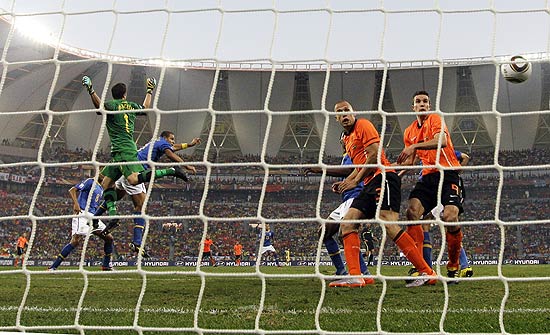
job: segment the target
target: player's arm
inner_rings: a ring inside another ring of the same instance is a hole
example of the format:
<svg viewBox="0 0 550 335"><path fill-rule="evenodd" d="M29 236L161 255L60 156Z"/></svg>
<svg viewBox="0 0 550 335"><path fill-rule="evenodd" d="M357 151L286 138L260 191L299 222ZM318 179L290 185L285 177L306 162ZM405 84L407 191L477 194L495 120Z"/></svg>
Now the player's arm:
<svg viewBox="0 0 550 335"><path fill-rule="evenodd" d="M418 156L414 155L413 162L409 164L410 159L398 165L418 165L420 161L420 159ZM404 169L398 172L398 176L401 177L406 174L414 170L406 169Z"/></svg>
<svg viewBox="0 0 550 335"><path fill-rule="evenodd" d="M368 175L372 174L376 171L376 167L363 167L356 169L343 181L338 185L338 192L341 193L354 188L357 187L360 182L365 179ZM375 164L377 161L377 156L379 148L379 142L375 142L365 147L366 160L364 164Z"/></svg>
<svg viewBox="0 0 550 335"><path fill-rule="evenodd" d="M177 151L192 147L201 143L201 139L199 138L194 138L191 142L187 143L175 144L173 147L174 150L172 151Z"/></svg>
<svg viewBox="0 0 550 335"><path fill-rule="evenodd" d="M175 152L169 149L165 149L164 153L171 161L176 162L184 162L182 158L174 153ZM184 168L189 171L190 171L194 174L196 174L196 168L193 166L189 165L185 165Z"/></svg>
<svg viewBox="0 0 550 335"><path fill-rule="evenodd" d="M73 186L69 190L69 194L73 202L73 213L75 214L79 214L81 210L79 205L78 202L78 192L77 188Z"/></svg>
<svg viewBox="0 0 550 335"><path fill-rule="evenodd" d="M157 83L155 77L150 77L152 78L147 78L146 83L146 95L143 103L143 107L145 108L149 108L151 107L152 97L153 92L156 87Z"/></svg>
<svg viewBox="0 0 550 335"><path fill-rule="evenodd" d="M87 90L91 98L93 104L95 108L99 108L100 106L101 101L99 97L96 93L93 87L91 79L87 76L83 76L82 80L82 84ZM96 114L101 115L101 113L100 112L96 112Z"/></svg>
<svg viewBox="0 0 550 335"><path fill-rule="evenodd" d="M447 145L447 139L444 133L441 140L441 146L439 146L439 142L440 132L438 131L431 140L425 142L415 143L405 147L397 159L397 163L401 165L412 165L409 163L412 163L416 150L431 150L441 148L445 148Z"/></svg>
<svg viewBox="0 0 550 335"><path fill-rule="evenodd" d="M353 172L354 168L348 167L333 167L331 168L326 168L326 174L327 176L338 177L347 177ZM323 172L322 168L318 167L308 167L303 170L303 174L307 176L308 175L312 173L319 174Z"/></svg>
<svg viewBox="0 0 550 335"><path fill-rule="evenodd" d="M468 164L471 159L471 157L467 154L462 152L461 154L462 160L461 165L464 166L468 165Z"/></svg>

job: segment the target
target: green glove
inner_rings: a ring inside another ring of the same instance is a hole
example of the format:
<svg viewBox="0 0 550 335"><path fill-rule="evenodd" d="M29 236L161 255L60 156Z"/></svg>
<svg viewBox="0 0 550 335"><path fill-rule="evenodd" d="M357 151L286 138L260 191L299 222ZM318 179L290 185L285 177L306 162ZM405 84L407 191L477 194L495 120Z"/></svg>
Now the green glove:
<svg viewBox="0 0 550 335"><path fill-rule="evenodd" d="M87 76L83 76L82 80L82 84L87 90L90 95L94 94L95 92L93 89L92 83L91 79Z"/></svg>
<svg viewBox="0 0 550 335"><path fill-rule="evenodd" d="M153 94L152 93L153 91L156 87L157 83L155 78L153 77L149 78L148 77L146 81L147 93Z"/></svg>

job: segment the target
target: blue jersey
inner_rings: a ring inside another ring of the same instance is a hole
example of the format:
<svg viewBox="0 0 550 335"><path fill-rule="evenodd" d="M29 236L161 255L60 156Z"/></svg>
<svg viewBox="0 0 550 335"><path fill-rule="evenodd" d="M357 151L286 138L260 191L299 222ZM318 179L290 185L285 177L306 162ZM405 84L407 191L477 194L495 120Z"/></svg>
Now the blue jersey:
<svg viewBox="0 0 550 335"><path fill-rule="evenodd" d="M81 210L85 210L90 191L92 192L92 196L88 212L92 214L95 214L100 204L103 193L103 188L98 184L94 182L93 178L89 178L82 181L78 184L74 186L79 192L78 199L78 203L81 209Z"/></svg>
<svg viewBox="0 0 550 335"><path fill-rule="evenodd" d="M273 231L270 230L265 232L265 236L263 246L266 247L270 246L272 245L272 241L274 237L274 235ZM261 238L261 232L259 235L259 238Z"/></svg>
<svg viewBox="0 0 550 335"><path fill-rule="evenodd" d="M356 187L350 190L345 191L342 195L342 202L344 202L352 198L356 198L362 190L364 185L363 181L361 181ZM342 160L341 165L353 165L353 161L352 160L347 153L343 156Z"/></svg>
<svg viewBox="0 0 550 335"><path fill-rule="evenodd" d="M164 154L166 149L173 151L174 149L172 145L163 137L161 137L154 142L151 155L151 160L157 163ZM138 150L138 159L141 161L147 161L149 151L150 143L149 143L144 146ZM149 169L149 166L147 164L143 164L145 169Z"/></svg>

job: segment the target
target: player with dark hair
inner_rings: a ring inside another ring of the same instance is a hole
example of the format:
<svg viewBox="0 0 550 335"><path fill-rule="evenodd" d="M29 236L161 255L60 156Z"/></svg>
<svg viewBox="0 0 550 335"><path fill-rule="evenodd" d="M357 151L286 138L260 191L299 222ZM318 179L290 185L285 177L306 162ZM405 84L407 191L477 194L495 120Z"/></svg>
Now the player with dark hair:
<svg viewBox="0 0 550 335"><path fill-rule="evenodd" d="M380 155L380 164L384 167L383 171L380 166L356 168L345 180L334 185L334 189L341 193L354 188L363 180L364 185L363 190L353 201L340 226L349 274L355 276L361 275L359 263L360 250L359 223L345 223L349 220L372 219L376 217L378 206L380 206L379 219L383 221L398 221L401 197L401 182L385 155L383 149L379 146L380 140L379 134L372 123L365 119L356 119L351 104L346 101L341 101L335 104L336 119L345 130L343 138L347 152L355 165L370 165L378 163L378 155ZM417 267L423 276L434 276L435 272L427 265L411 237L395 223L386 223L385 226L389 237L393 239L411 263ZM352 277L334 281L328 285L332 287L362 287L367 284L362 277ZM435 279L424 277L422 281L416 281L407 285L407 287L420 286L426 282L435 283Z"/></svg>
<svg viewBox="0 0 550 335"><path fill-rule="evenodd" d="M147 113L135 111L151 107L152 93L156 86L156 78L147 78L146 83L147 90L143 105L126 100L126 84L118 83L112 87L111 91L113 99L103 103L106 111L119 111L119 113L107 113L106 127L111 141L111 163L128 162L137 162L137 148L133 137L135 120L138 115L145 115ZM117 194L114 188L116 182L121 176L125 176L130 185L137 185L150 180L152 176L152 171L144 169L141 163L126 165L106 165L101 172L104 176L102 184L104 190L104 198L109 216L117 215L116 203L117 199ZM187 181L187 176L180 167L176 167L155 170L155 178L166 176L173 176ZM91 79L85 75L82 79L83 86L87 89L95 108L99 108L101 103L99 96L94 91ZM112 229L118 225L118 219L114 219L109 222L104 232L105 236ZM102 114L98 110L97 114Z"/></svg>
<svg viewBox="0 0 550 335"><path fill-rule="evenodd" d="M237 241L234 246L234 253L236 266L240 266L242 258L242 250L243 248L242 243L241 245L239 241Z"/></svg>
<svg viewBox="0 0 550 335"><path fill-rule="evenodd" d="M214 258L212 254L212 246L214 246L215 245L213 241L210 237L211 236L207 235L204 241L205 242L200 244L203 245L203 256L202 254L203 259L207 256L209 260L211 265L215 267L217 266L216 260Z"/></svg>
<svg viewBox="0 0 550 335"><path fill-rule="evenodd" d="M459 214L463 212L459 173L460 165L455 154L453 144L447 127L443 125L441 117L435 113L426 114L431 108L429 94L425 91L416 91L413 96L412 110L417 113L416 120L404 131L404 141L405 147L397 159L397 164L404 165L413 165L416 156L420 159L423 165L422 176L410 193L407 211L407 219L411 221L419 220L438 205L439 178L443 178L441 201L443 207L442 220L446 222L457 222ZM446 236L449 261L447 265L447 275L451 278L457 277L459 268L459 256L462 239L462 233L459 225L446 226ZM422 246L424 242L424 233L420 225L409 225L408 230L415 240L418 246ZM437 164L444 166L444 171L432 166Z"/></svg>
<svg viewBox="0 0 550 335"><path fill-rule="evenodd" d="M146 248L141 246L143 234L146 224L145 218L140 217L146 196L146 190L145 183L141 183L137 185L131 185L123 175L115 183L115 187L117 191L117 198L120 199L127 194L131 196L134 207L134 224L133 239L130 245L131 250L137 252L141 251L144 258L150 257L149 252ZM191 147L201 143L200 138L194 138L190 143L175 143L175 136L173 132L164 129L161 133L160 138L147 144L138 150L137 156L140 162L148 162L148 156L151 152L151 161L158 162L165 154L172 162L179 163L183 163L183 159L174 152ZM195 175L196 173L196 168L190 164L183 167ZM96 215L102 215L105 211L105 206L103 203ZM143 166L146 171L150 168L148 164L144 163Z"/></svg>
<svg viewBox="0 0 550 335"><path fill-rule="evenodd" d="M101 220L94 220L91 227L89 223L93 221L84 216L85 213L95 214L103 195L103 189L101 185L95 182L93 178L88 178L75 185L69 189L69 194L73 204L73 214L82 216L72 218L71 241L63 247L60 253L49 269L52 271L57 269L65 258L75 249L76 249L83 239L88 233L91 228L91 233L99 237L104 240L104 256L102 262L102 270L107 271L112 271L111 262L112 255L114 248L114 240L112 234L103 235L101 233L106 226ZM90 204L86 207L88 199L91 195Z"/></svg>
<svg viewBox="0 0 550 335"><path fill-rule="evenodd" d="M23 232L18 238L16 244L16 253L14 263L14 267L18 266L19 260L23 259L28 245L27 233Z"/></svg>
<svg viewBox="0 0 550 335"><path fill-rule="evenodd" d="M275 235L273 231L271 231L269 223L265 225L264 241L263 245L261 247L259 252L259 256L263 255L265 253L272 253L277 266L281 268L281 265L279 261L278 254L276 250L273 245L274 237ZM257 238L261 239L262 236L262 232L260 227L260 231Z"/></svg>

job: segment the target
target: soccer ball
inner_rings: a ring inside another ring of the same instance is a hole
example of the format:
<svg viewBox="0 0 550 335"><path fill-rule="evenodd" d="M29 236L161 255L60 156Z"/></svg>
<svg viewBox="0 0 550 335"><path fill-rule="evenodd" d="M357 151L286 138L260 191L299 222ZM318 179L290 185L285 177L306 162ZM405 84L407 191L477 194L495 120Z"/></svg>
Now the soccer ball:
<svg viewBox="0 0 550 335"><path fill-rule="evenodd" d="M520 56L514 56L510 58L511 63L501 64L501 72L504 78L508 81L512 83L521 83L527 80L530 76L532 72L532 67L531 63L527 61L524 57Z"/></svg>

